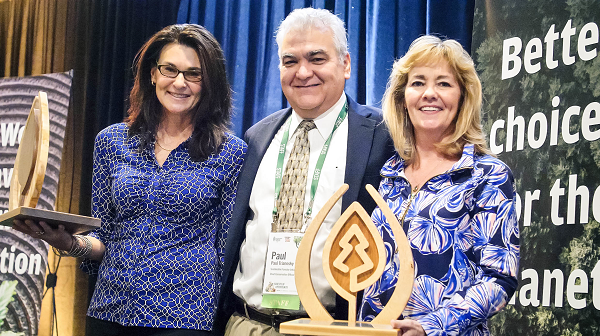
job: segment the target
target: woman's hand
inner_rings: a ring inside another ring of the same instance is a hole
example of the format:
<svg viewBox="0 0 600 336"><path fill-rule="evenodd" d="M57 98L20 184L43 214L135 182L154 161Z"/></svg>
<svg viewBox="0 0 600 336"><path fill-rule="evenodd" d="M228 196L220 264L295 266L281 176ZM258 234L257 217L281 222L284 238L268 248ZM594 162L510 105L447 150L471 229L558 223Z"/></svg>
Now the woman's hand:
<svg viewBox="0 0 600 336"><path fill-rule="evenodd" d="M394 320L390 322L393 328L402 330L398 332L398 336L425 336L426 334L424 330L418 321L410 319L404 319L402 320Z"/></svg>
<svg viewBox="0 0 600 336"><path fill-rule="evenodd" d="M63 225L59 225L58 229L54 229L46 223L42 221L36 223L35 221L27 219L23 221L19 220L14 220L12 228L16 230L31 236L31 237L44 240L49 244L61 250L68 251L71 249L74 239L72 235L66 231Z"/></svg>

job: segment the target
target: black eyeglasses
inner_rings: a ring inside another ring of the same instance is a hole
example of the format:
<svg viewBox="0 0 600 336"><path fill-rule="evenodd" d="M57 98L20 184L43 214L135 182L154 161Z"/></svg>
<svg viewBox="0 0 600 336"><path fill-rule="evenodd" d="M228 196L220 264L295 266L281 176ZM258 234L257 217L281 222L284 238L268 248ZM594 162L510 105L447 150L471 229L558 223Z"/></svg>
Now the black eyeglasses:
<svg viewBox="0 0 600 336"><path fill-rule="evenodd" d="M156 64L157 68L162 75L169 78L175 78L180 74L178 73L183 73L184 78L188 81L193 82L200 82L202 79L202 75L200 70L198 69L181 71L176 67L172 65L166 64Z"/></svg>

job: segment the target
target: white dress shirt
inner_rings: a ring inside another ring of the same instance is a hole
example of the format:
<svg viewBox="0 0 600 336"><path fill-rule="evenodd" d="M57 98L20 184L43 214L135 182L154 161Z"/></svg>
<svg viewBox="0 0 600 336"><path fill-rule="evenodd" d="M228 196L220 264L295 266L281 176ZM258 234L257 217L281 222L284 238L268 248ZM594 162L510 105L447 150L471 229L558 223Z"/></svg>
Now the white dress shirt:
<svg viewBox="0 0 600 336"><path fill-rule="evenodd" d="M271 142L259 166L249 200L251 216L246 225L246 237L240 248L240 260L234 277L233 290L235 294L256 309L261 309L263 282L269 233L271 232L272 214L274 205L275 173L279 149L285 129L285 122ZM312 214L313 219L325 203L344 183L348 133L348 116L333 134L314 199ZM325 277L322 265L322 249L333 226L341 214L341 198L328 214L316 236L311 255L311 273L313 285L318 296L325 307L335 307L335 293L329 285ZM337 118L346 101L346 95L342 94L337 103L313 121L317 127L309 132L310 152L305 199L305 213L310 200L310 184L321 149L332 131ZM294 144L295 130L303 119L296 112L292 111L290 129L291 135L286 147L284 162L286 164Z"/></svg>

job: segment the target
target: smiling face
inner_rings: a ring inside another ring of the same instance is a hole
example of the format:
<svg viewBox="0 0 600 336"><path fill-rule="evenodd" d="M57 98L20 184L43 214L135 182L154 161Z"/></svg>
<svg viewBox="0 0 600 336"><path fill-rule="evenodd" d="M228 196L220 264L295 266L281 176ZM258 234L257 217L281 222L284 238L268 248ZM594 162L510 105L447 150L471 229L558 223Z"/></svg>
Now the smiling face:
<svg viewBox="0 0 600 336"><path fill-rule="evenodd" d="M346 55L343 62L341 62L336 50L331 32L312 28L304 31L290 31L283 39L280 48L280 79L283 92L293 109L303 118L313 119L325 112L335 104L343 93L346 79L350 78L350 56Z"/></svg>
<svg viewBox="0 0 600 336"><path fill-rule="evenodd" d="M185 80L183 73L179 73L176 78L170 78L161 74L155 66L151 69L151 77L156 87L156 95L163 108L163 113L167 113L184 117L188 117L192 108L196 106L200 99L201 95L201 82L192 82ZM165 46L162 50L157 64L175 66L179 71L194 70L200 70L201 64L198 56L195 50L187 46L175 43L172 43Z"/></svg>
<svg viewBox="0 0 600 336"><path fill-rule="evenodd" d="M461 95L461 88L452 71L449 65L446 61L441 61L434 64L415 66L408 74L408 79L404 93L405 97L405 102L409 117L414 129L417 142L427 139L437 142L441 141L445 135L449 132L457 114L460 103Z"/></svg>

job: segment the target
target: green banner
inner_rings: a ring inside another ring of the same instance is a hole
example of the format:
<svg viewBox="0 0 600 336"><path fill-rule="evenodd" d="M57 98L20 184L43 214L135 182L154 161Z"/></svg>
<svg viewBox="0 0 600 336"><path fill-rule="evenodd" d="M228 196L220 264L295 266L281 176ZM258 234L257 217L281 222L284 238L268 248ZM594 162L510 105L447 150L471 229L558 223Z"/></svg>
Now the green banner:
<svg viewBox="0 0 600 336"><path fill-rule="evenodd" d="M485 126L491 150L511 167L516 179L518 198L517 204L521 236L519 287L507 308L491 320L490 327L492 335L600 335L600 140L600 50L599 37L600 1L579 0L559 1L525 0L478 1L474 21L472 52L483 84Z"/></svg>

